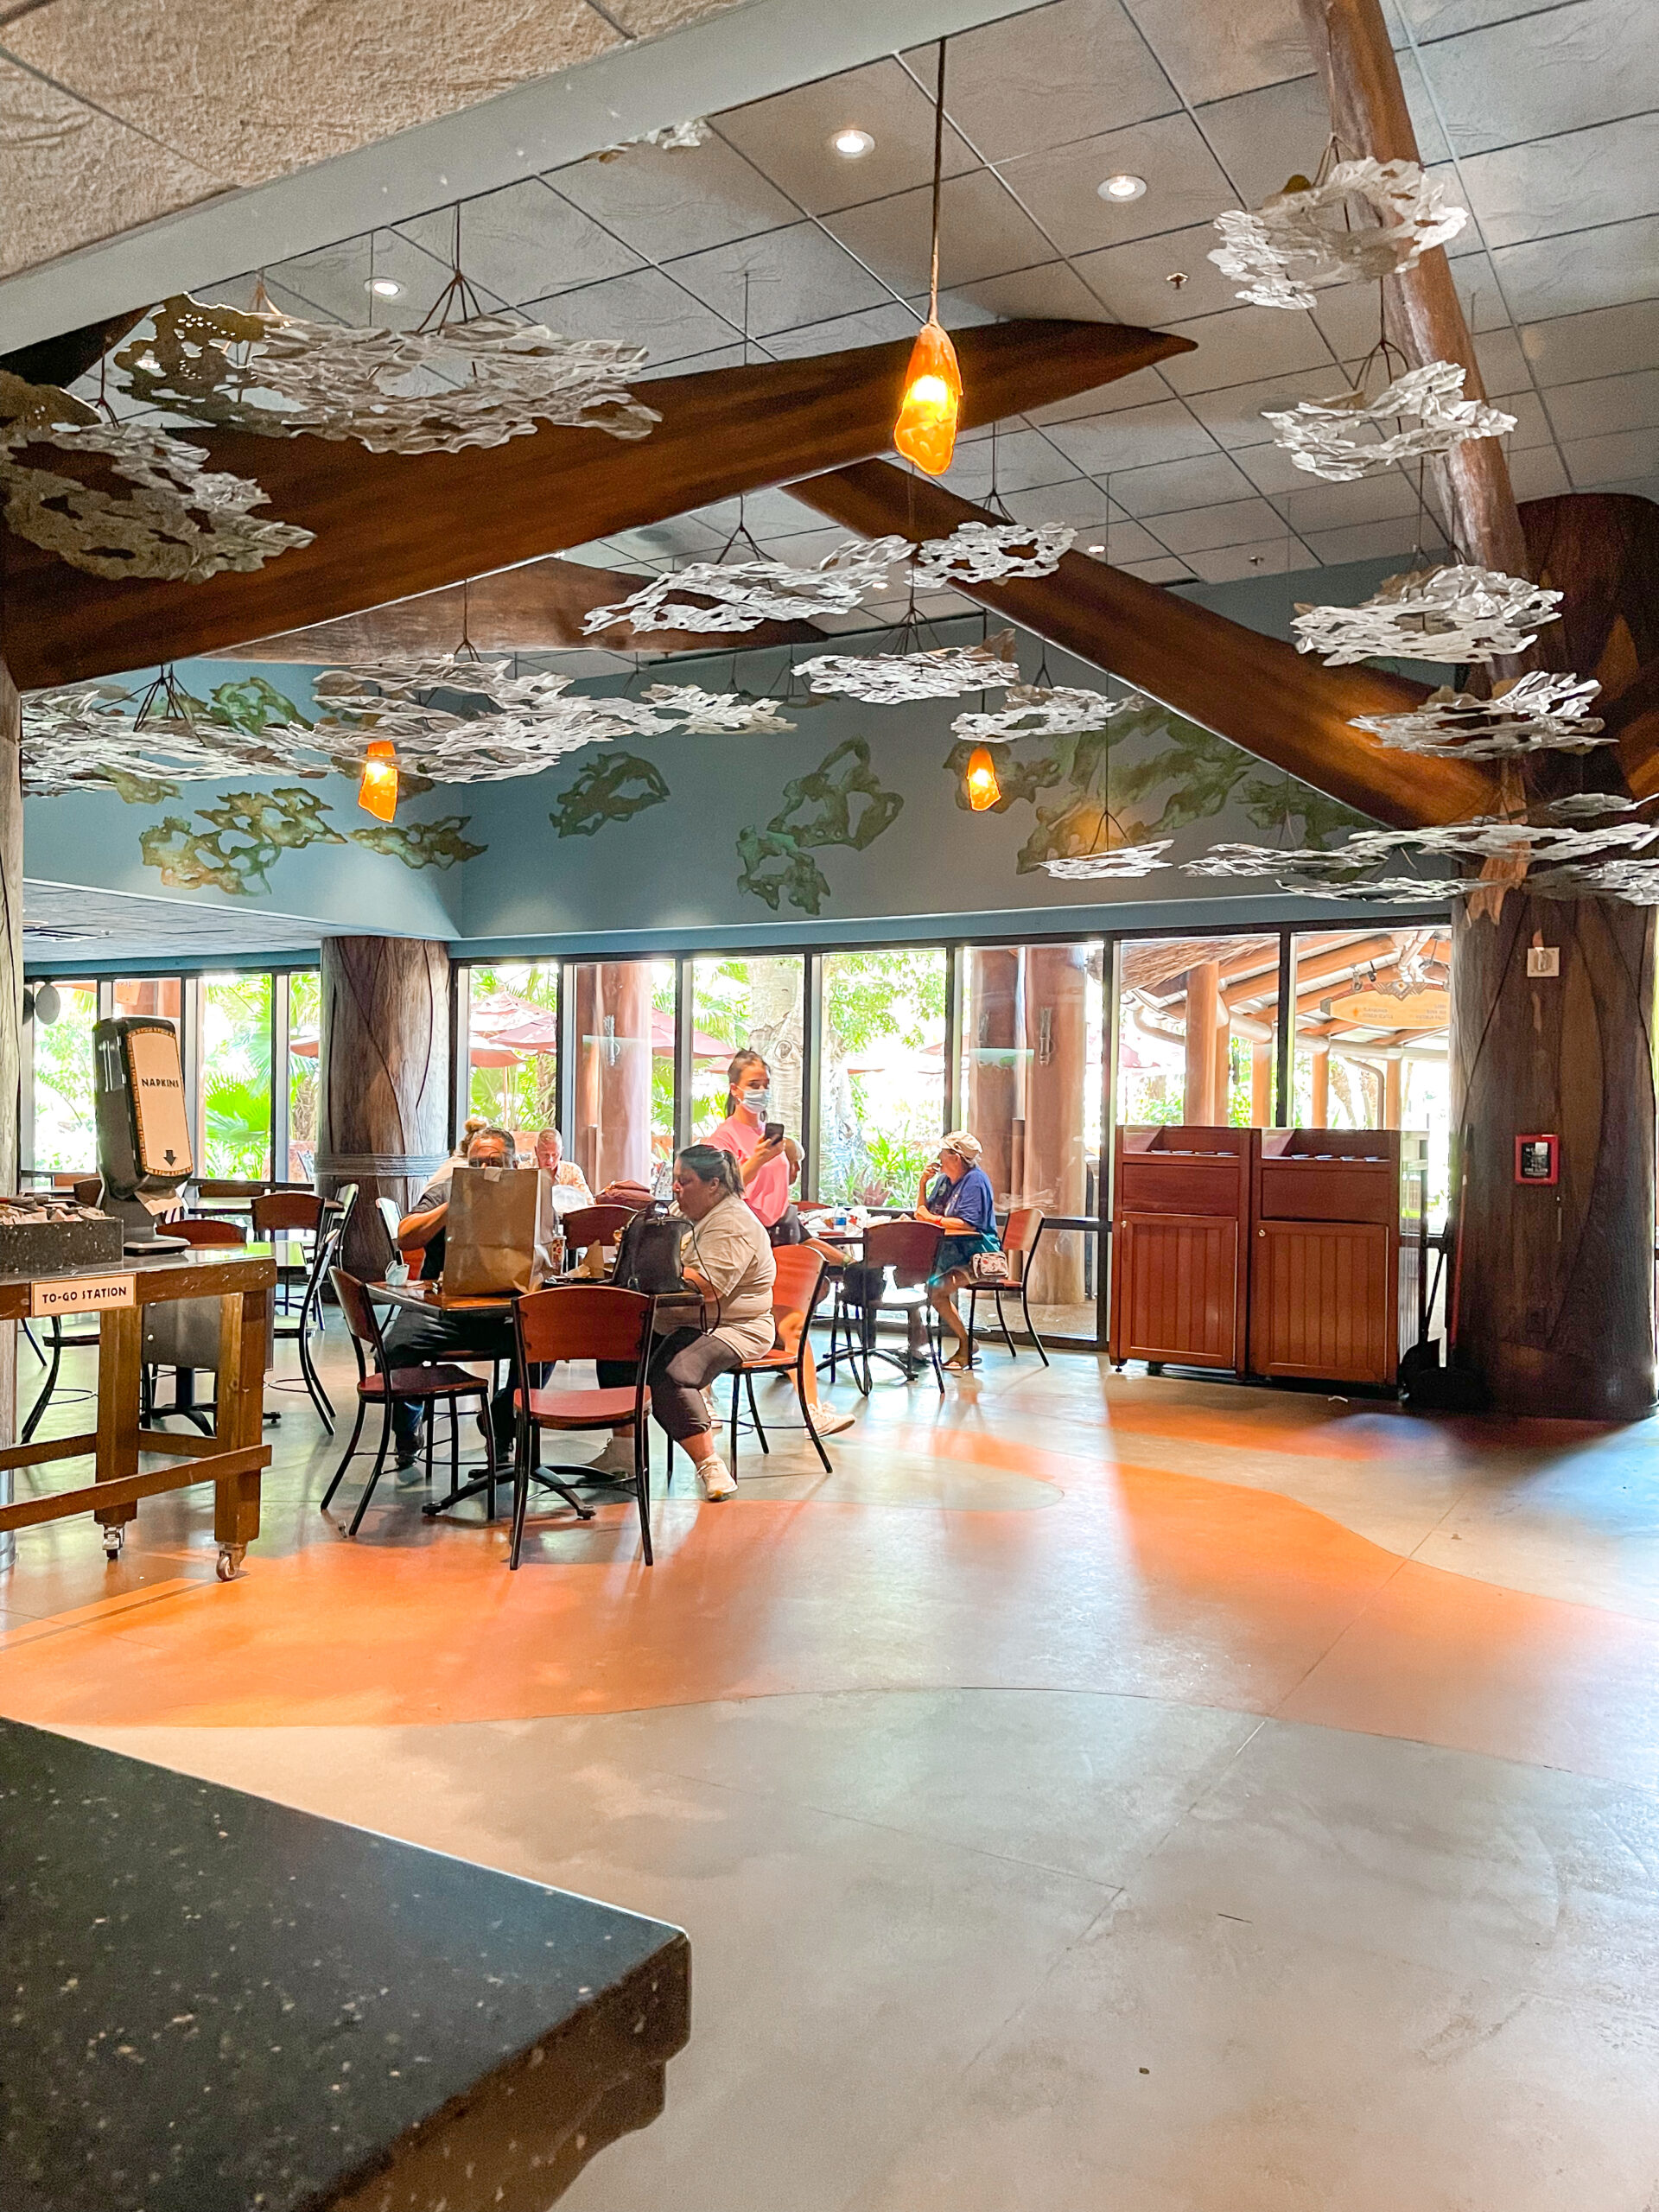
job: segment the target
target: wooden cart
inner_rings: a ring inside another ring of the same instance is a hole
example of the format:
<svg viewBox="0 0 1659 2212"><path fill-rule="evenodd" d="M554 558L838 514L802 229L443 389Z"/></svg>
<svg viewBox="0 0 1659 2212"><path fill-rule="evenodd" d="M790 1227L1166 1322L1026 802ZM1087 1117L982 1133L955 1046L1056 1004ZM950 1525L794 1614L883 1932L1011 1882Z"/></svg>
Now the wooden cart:
<svg viewBox="0 0 1659 2212"><path fill-rule="evenodd" d="M93 1454L96 1477L92 1484L0 1506L0 1533L91 1511L104 1529L106 1553L117 1557L140 1498L212 1481L214 1485L219 1578L232 1579L259 1527L260 1476L272 1455L262 1440L264 1388L270 1308L276 1268L268 1249L199 1249L60 1276L0 1275L0 1320L17 1321L48 1310L67 1293L83 1302L54 1309L97 1314L99 1324L97 1430L0 1449L0 1470ZM210 1296L220 1301L215 1432L212 1437L141 1428L140 1401L143 1308L153 1303ZM164 1458L169 1464L140 1471L141 1453Z"/></svg>
<svg viewBox="0 0 1659 2212"><path fill-rule="evenodd" d="M1425 1253L1427 1139L1421 1134L1385 1130L1291 1129L1262 1131L1254 1174L1249 1348L1250 1370L1262 1376L1388 1385L1396 1381L1400 1352L1416 1339Z"/></svg>
<svg viewBox="0 0 1659 2212"><path fill-rule="evenodd" d="M1251 1183L1258 1132L1233 1127L1171 1126L1120 1128L1116 1142L1109 1350L1115 1365L1141 1358L1155 1369L1166 1362L1223 1371L1243 1371L1248 1335L1248 1243Z"/></svg>

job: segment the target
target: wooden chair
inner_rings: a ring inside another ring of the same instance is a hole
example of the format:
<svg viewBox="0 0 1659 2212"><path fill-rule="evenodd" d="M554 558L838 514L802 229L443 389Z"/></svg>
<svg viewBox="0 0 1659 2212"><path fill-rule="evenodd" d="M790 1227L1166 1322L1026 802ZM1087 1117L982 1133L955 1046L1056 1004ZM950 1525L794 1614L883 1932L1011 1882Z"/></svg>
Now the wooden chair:
<svg viewBox="0 0 1659 2212"><path fill-rule="evenodd" d="M1045 1225L1045 1217L1039 1209L1027 1207L1010 1211L1001 1235L1001 1246L1010 1259L1010 1274L1007 1282L968 1285L969 1310L967 1317L970 1357L974 1351L977 1297L982 1294L993 1296L996 1316L1011 1357L1018 1357L1002 1305L1005 1297L1019 1296L1024 1325L1045 1366L1051 1364L1045 1346L1031 1317L1028 1297L1030 1269L1034 1251Z"/></svg>
<svg viewBox="0 0 1659 2212"><path fill-rule="evenodd" d="M585 1253L594 1245L604 1246L615 1243L639 1209L619 1204L604 1203L571 1211L563 1217L563 1224L567 1254Z"/></svg>
<svg viewBox="0 0 1659 2212"><path fill-rule="evenodd" d="M70 1185L71 1194L77 1204L88 1206L99 1206L104 1192L101 1176L94 1176L75 1179Z"/></svg>
<svg viewBox="0 0 1659 2212"><path fill-rule="evenodd" d="M899 1367L908 1380L915 1379L909 1357L876 1346L875 1331L881 1311L904 1311L907 1322L918 1315L924 1317L926 1347L940 1395L945 1395L933 1313L925 1287L943 1232L930 1223L900 1219L874 1222L866 1231L862 1271L857 1263L844 1270L836 1287L836 1304L832 1322L829 1372L833 1381L837 1360L837 1330L844 1322L848 1326L849 1354L857 1379L859 1356L864 1363L860 1390L868 1396L871 1388L871 1359L879 1357ZM855 1341L849 1318L855 1311L860 1317ZM887 1287L885 1270L892 1269L894 1287Z"/></svg>
<svg viewBox="0 0 1659 2212"><path fill-rule="evenodd" d="M489 1511L493 1515L496 1467L489 1402L492 1384L457 1365L445 1363L393 1369L390 1365L379 1323L362 1283L335 1266L329 1274L358 1360L357 1418L349 1442L321 1501L321 1509L326 1512L353 1455L371 1404L382 1408L382 1424L370 1477L346 1533L355 1537L381 1473L392 1433L392 1409L395 1400L413 1400L430 1408L445 1404L450 1411L451 1491L459 1487L459 1409L462 1401L476 1398L484 1431L490 1484ZM429 1483L432 1467L432 1420L425 1423L426 1472Z"/></svg>
<svg viewBox="0 0 1659 2212"><path fill-rule="evenodd" d="M247 1231L237 1223L216 1217L181 1216L161 1224L158 1234L165 1236L181 1239L194 1248L221 1248L244 1245L248 1241Z"/></svg>
<svg viewBox="0 0 1659 2212"><path fill-rule="evenodd" d="M515 1301L515 1446L513 1519L510 1567L519 1565L531 1475L559 1493L583 1520L593 1516L556 1474L587 1476L586 1465L563 1465L552 1473L532 1466L532 1439L543 1430L581 1433L632 1425L634 1449L633 1491L638 1503L644 1562L652 1564L646 1421L649 1364L653 1347L654 1298L607 1285L563 1285L525 1295ZM583 1390L558 1390L532 1387L531 1372L562 1362L583 1360L624 1362L634 1367L634 1379L629 1385Z"/></svg>
<svg viewBox="0 0 1659 2212"><path fill-rule="evenodd" d="M792 1378L804 1423L826 1473L833 1470L814 1424L805 1391L804 1368L811 1319L824 1289L825 1263L822 1255L809 1244L774 1247L775 1277L772 1311L777 1342L770 1351L747 1360L732 1373L729 1467L735 1476L738 1452L740 1384L746 1388L750 1414L763 1453L769 1453L769 1445L754 1397L753 1376L784 1372Z"/></svg>

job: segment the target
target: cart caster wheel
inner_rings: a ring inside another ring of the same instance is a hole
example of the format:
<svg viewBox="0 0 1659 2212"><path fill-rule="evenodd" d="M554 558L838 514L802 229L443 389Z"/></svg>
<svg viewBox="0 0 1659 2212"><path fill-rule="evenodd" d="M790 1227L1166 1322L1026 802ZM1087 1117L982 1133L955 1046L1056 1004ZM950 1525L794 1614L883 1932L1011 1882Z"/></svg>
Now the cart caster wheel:
<svg viewBox="0 0 1659 2212"><path fill-rule="evenodd" d="M224 1583L237 1578L240 1573L245 1554L245 1546L238 1544L219 1546L216 1565L217 1579Z"/></svg>
<svg viewBox="0 0 1659 2212"><path fill-rule="evenodd" d="M107 1563L113 1563L121 1556L124 1541L124 1527L112 1527L105 1529L103 1532L103 1542Z"/></svg>

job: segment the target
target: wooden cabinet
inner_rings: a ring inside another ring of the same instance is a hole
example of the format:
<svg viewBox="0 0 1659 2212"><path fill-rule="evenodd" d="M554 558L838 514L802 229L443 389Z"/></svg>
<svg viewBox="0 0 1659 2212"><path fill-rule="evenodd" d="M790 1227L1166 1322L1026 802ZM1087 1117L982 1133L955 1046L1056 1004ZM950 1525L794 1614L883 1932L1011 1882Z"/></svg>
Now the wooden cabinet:
<svg viewBox="0 0 1659 2212"><path fill-rule="evenodd" d="M1416 1338L1426 1198L1427 1137L1416 1133L1314 1129L1262 1131L1253 1173L1254 1197L1249 1236L1249 1369L1261 1376L1389 1385L1396 1378L1400 1351Z"/></svg>
<svg viewBox="0 0 1659 2212"><path fill-rule="evenodd" d="M1257 1132L1230 1128L1170 1126L1120 1128L1116 1143L1109 1350L1117 1365L1130 1358L1230 1371L1243 1370L1247 1345L1249 1206Z"/></svg>

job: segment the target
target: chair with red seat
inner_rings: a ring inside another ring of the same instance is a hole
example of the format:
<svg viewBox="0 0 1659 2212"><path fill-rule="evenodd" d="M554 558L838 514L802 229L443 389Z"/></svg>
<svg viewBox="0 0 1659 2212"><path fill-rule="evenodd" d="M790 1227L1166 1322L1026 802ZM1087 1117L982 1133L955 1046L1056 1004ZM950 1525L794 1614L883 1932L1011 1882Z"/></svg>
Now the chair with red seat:
<svg viewBox="0 0 1659 2212"><path fill-rule="evenodd" d="M451 1491L459 1487L459 1408L463 1401L476 1398L487 1455L490 1515L493 1517L496 1466L490 1410L491 1382L451 1363L392 1369L387 1358L383 1331L362 1283L337 1267L330 1270L331 1281L358 1360L357 1418L348 1444L321 1503L326 1512L353 1455L370 1405L381 1406L384 1418L370 1476L346 1531L355 1536L381 1473L392 1433L392 1408L395 1400L416 1401L429 1408L448 1405L450 1416ZM432 1460L432 1421L426 1422L426 1459L429 1481Z"/></svg>
<svg viewBox="0 0 1659 2212"><path fill-rule="evenodd" d="M945 1391L938 1358L936 1320L925 1286L933 1268L942 1232L933 1224L906 1218L874 1221L865 1233L863 1262L845 1268L838 1283L836 1317L832 1325L829 1370L833 1381L836 1363L836 1328L844 1320L849 1322L849 1357L857 1380L859 1356L864 1365L860 1390L870 1395L872 1359L881 1358L898 1367L907 1381L916 1379L913 1357L908 1347L903 1356L876 1344L876 1327L882 1311L903 1311L912 1343L918 1323L924 1332L925 1349L941 1396ZM855 1337L849 1325L854 1313L860 1318Z"/></svg>
<svg viewBox="0 0 1659 2212"><path fill-rule="evenodd" d="M593 1517L556 1474L587 1475L585 1465L563 1465L550 1471L533 1466L532 1440L543 1430L576 1433L617 1429L631 1424L634 1450L634 1481L645 1563L652 1564L646 1421L649 1367L653 1343L654 1297L607 1285L565 1284L522 1296L515 1302L515 1447L513 1521L510 1566L519 1566L531 1477L558 1491L584 1519ZM532 1387L531 1374L563 1361L613 1361L633 1367L634 1380L626 1386L571 1390Z"/></svg>
<svg viewBox="0 0 1659 2212"><path fill-rule="evenodd" d="M1030 1313L1029 1285L1034 1252L1046 1219L1040 1209L1027 1207L1010 1211L1001 1237L1001 1249L1008 1256L1010 1273L1004 1281L968 1284L968 1322L970 1351L975 1342L977 1299L982 1294L992 1296L998 1322L1011 1357L1018 1357L1002 1304L1004 1297L1019 1297L1026 1327L1045 1367L1050 1364L1047 1353Z"/></svg>
<svg viewBox="0 0 1659 2212"><path fill-rule="evenodd" d="M639 1210L621 1204L599 1203L589 1207L575 1210L564 1216L561 1224L568 1254L584 1253L594 1245L605 1246L617 1242Z"/></svg>
<svg viewBox="0 0 1659 2212"><path fill-rule="evenodd" d="M810 1244L774 1247L773 1321L777 1341L769 1351L746 1360L732 1375L729 1468L736 1475L740 1382L747 1389L749 1410L763 1454L770 1449L755 1400L753 1378L757 1375L787 1374L793 1381L804 1423L826 1473L833 1470L812 1420L805 1388L804 1366L811 1319L824 1287L825 1263L822 1255Z"/></svg>

